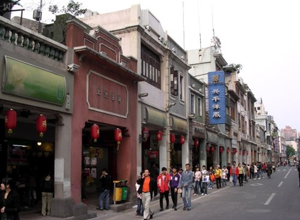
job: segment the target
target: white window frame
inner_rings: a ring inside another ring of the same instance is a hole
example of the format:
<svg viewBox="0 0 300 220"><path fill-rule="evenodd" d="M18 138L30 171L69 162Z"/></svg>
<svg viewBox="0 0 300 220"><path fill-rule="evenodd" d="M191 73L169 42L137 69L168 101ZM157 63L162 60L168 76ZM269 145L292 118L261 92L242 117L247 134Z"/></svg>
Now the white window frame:
<svg viewBox="0 0 300 220"><path fill-rule="evenodd" d="M195 94L191 93L191 98L190 96L191 100L190 99L191 103L190 108L191 114L195 113L195 105L196 107L195 103L196 105L195 100L196 102L195 98Z"/></svg>
<svg viewBox="0 0 300 220"><path fill-rule="evenodd" d="M203 116L203 105L202 98L200 97L197 98L197 105L198 103L197 107L198 113L199 116Z"/></svg>
<svg viewBox="0 0 300 220"><path fill-rule="evenodd" d="M185 79L183 73L180 72L179 75L179 83L178 81L179 85L179 97L180 101L185 101Z"/></svg>

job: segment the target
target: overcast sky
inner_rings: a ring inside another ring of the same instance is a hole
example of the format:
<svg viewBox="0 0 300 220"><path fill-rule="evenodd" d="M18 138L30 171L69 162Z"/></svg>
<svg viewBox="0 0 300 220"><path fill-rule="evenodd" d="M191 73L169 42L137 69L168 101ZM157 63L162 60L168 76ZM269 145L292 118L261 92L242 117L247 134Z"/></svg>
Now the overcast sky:
<svg viewBox="0 0 300 220"><path fill-rule="evenodd" d="M300 0L254 0L248 1L242 0L120 0L102 1L98 0L77 0L83 3L83 8L87 8L100 13L105 13L129 8L135 4L140 4L142 9L149 9L160 21L165 31L183 47L188 50L200 48L199 32L202 37L202 47L210 46L210 40L213 35L212 29L214 25L215 35L221 39L222 53L228 63L243 64L243 69L239 75L249 86L257 99L262 98L269 115L273 116L279 128L283 128L288 125L300 131L299 100L300 76L298 69L300 46L300 31L299 27L300 15L299 11L300 5ZM43 11L43 21L50 22L54 17L47 13L49 4L67 5L68 0L42 0L45 5ZM32 10L39 6L40 0L20 0L26 11L23 17L32 18ZM183 25L185 32L185 44L183 40Z"/></svg>

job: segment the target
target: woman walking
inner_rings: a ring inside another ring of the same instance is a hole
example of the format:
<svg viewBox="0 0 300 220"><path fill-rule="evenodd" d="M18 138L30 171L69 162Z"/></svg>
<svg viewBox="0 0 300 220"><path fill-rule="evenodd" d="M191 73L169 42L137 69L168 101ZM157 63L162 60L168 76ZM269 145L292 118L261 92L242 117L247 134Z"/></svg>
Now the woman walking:
<svg viewBox="0 0 300 220"><path fill-rule="evenodd" d="M237 168L238 170L239 177L238 175L239 181L239 186L243 186L244 174L244 169L241 164L242 163L239 163Z"/></svg>
<svg viewBox="0 0 300 220"><path fill-rule="evenodd" d="M20 210L20 198L16 190L15 189L15 185L13 179L9 178L3 178L1 184L0 203L0 219L3 220L10 220L8 219L18 220L20 219L18 214Z"/></svg>

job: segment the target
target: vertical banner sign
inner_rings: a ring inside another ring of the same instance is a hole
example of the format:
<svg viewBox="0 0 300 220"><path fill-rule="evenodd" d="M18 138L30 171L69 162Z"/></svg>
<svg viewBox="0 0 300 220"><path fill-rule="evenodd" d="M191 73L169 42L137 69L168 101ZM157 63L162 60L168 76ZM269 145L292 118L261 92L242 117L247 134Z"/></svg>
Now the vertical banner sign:
<svg viewBox="0 0 300 220"><path fill-rule="evenodd" d="M217 71L215 72L209 72L208 75L208 95L209 103L209 124L225 124L226 118L225 96L225 76L223 71Z"/></svg>

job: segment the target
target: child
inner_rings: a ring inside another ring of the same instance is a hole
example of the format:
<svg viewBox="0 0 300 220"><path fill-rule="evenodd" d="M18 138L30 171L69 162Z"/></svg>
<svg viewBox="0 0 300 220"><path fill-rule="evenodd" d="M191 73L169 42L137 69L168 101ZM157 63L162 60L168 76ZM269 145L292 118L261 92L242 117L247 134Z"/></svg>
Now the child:
<svg viewBox="0 0 300 220"><path fill-rule="evenodd" d="M209 173L206 169L206 166L204 165L203 164L201 173L202 177L202 195L207 195L207 187L209 180Z"/></svg>
<svg viewBox="0 0 300 220"><path fill-rule="evenodd" d="M222 173L222 187L227 186L227 180L228 170L226 166L223 166Z"/></svg>

